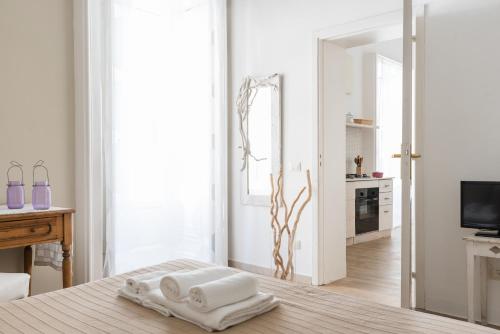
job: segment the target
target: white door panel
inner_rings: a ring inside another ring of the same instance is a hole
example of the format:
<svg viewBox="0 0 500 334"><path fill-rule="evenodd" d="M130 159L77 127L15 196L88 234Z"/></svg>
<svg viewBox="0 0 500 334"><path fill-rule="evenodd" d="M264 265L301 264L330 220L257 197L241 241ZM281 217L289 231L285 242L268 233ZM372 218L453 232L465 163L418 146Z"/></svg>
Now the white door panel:
<svg viewBox="0 0 500 334"><path fill-rule="evenodd" d="M345 145L346 129L345 122L347 70L348 55L344 49L326 41L322 42L323 90L321 97L324 109L322 126L323 130L323 149L322 170L327 172L322 173L323 177L321 184L323 214L324 220L322 237L328 236L328 240L322 240L324 256L323 284L346 277L346 197L345 164L338 163L340 157L345 157Z"/></svg>

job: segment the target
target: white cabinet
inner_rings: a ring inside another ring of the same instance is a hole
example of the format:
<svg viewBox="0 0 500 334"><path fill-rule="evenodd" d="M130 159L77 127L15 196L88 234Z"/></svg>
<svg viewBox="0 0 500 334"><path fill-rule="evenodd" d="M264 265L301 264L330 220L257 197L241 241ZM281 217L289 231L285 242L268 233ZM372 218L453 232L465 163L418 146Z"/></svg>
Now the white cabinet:
<svg viewBox="0 0 500 334"><path fill-rule="evenodd" d="M393 201L393 193L391 192L383 192L385 193L379 192L379 206L392 205Z"/></svg>
<svg viewBox="0 0 500 334"><path fill-rule="evenodd" d="M392 179L386 179L382 180L379 180L379 193L393 192L392 191L392 186L393 182Z"/></svg>
<svg viewBox="0 0 500 334"><path fill-rule="evenodd" d="M351 200L355 200L355 194L356 184L354 184L358 182L347 182L346 187L346 199L347 201Z"/></svg>
<svg viewBox="0 0 500 334"><path fill-rule="evenodd" d="M355 235L355 191L356 187L355 182L348 182L346 185L346 238L353 238Z"/></svg>
<svg viewBox="0 0 500 334"><path fill-rule="evenodd" d="M393 215L392 204L388 205L380 205L379 208L379 230L384 231L382 230L387 230L392 229L393 223Z"/></svg>
<svg viewBox="0 0 500 334"><path fill-rule="evenodd" d="M393 191L392 193L393 185L393 179L385 179L383 180L379 180L379 231L390 230L393 226Z"/></svg>
<svg viewBox="0 0 500 334"><path fill-rule="evenodd" d="M346 201L346 217L347 221L346 232L346 237L349 238L353 238L355 235L355 199L351 199Z"/></svg>

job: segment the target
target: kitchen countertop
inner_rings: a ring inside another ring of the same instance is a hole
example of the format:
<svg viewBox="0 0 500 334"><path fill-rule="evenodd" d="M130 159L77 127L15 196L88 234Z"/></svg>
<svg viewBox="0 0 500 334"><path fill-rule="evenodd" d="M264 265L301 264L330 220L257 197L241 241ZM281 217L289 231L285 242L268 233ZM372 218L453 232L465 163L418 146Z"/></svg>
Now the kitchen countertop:
<svg viewBox="0 0 500 334"><path fill-rule="evenodd" d="M379 178L369 177L367 178L361 178L347 179L346 177L346 182L350 182L367 181L372 181L383 180L394 179L394 177L385 177Z"/></svg>

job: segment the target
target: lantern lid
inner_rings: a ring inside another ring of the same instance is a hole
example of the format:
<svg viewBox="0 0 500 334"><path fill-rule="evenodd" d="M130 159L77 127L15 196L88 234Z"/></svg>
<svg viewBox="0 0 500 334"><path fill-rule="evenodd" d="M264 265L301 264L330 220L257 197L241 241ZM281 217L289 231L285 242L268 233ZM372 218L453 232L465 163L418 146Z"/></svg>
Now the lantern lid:
<svg viewBox="0 0 500 334"><path fill-rule="evenodd" d="M36 181L34 182L34 186L46 186L50 185L48 183L48 181L44 180L46 181Z"/></svg>
<svg viewBox="0 0 500 334"><path fill-rule="evenodd" d="M8 186L20 186L25 185L21 182L23 181L17 180L9 180L8 182Z"/></svg>

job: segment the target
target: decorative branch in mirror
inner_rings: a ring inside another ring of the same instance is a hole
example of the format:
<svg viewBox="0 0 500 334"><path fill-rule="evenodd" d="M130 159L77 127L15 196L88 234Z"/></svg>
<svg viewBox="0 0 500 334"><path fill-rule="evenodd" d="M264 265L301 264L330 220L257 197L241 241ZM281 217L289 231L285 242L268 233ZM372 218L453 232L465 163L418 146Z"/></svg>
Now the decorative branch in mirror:
<svg viewBox="0 0 500 334"><path fill-rule="evenodd" d="M242 200L244 204L259 205L270 205L269 195L271 191L268 180L269 174L278 172L281 167L281 82L279 74L275 74L264 77L247 77L243 79L237 100L237 110L239 118L239 129L242 142L240 147L242 151Z"/></svg>

